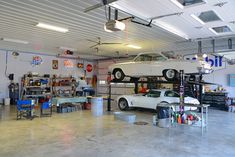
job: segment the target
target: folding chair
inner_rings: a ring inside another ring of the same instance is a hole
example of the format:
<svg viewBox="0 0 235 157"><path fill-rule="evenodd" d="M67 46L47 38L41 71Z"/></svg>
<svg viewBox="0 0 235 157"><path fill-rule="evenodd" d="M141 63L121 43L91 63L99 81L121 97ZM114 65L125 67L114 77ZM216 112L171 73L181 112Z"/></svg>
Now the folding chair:
<svg viewBox="0 0 235 157"><path fill-rule="evenodd" d="M50 116L51 118L52 114L52 104L50 100L46 102L44 102L42 103L40 113L40 117L45 116ZM43 113L43 110L45 110L48 109L50 110L49 113Z"/></svg>
<svg viewBox="0 0 235 157"><path fill-rule="evenodd" d="M32 120L34 118L32 114L32 111L34 107L34 104L32 100L18 100L17 103L17 120L21 119L23 117L27 118Z"/></svg>

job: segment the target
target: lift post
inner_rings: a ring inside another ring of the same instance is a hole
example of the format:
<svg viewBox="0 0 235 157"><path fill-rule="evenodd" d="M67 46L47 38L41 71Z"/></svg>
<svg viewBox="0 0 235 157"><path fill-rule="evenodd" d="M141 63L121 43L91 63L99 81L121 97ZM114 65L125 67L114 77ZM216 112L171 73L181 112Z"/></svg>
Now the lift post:
<svg viewBox="0 0 235 157"><path fill-rule="evenodd" d="M184 70L180 70L180 85L179 89L180 99L180 112L183 112L184 110L184 105L183 107L184 101Z"/></svg>
<svg viewBox="0 0 235 157"><path fill-rule="evenodd" d="M109 71L107 79L108 87L108 93L107 106L107 111L111 111L111 74Z"/></svg>

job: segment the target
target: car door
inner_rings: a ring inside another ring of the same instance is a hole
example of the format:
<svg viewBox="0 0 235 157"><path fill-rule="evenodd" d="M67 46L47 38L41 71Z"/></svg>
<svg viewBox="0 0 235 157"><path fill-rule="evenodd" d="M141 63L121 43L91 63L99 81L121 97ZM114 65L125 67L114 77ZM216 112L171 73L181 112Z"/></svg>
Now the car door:
<svg viewBox="0 0 235 157"><path fill-rule="evenodd" d="M151 75L151 67L150 69L151 61L151 56L150 56L147 54L140 54L140 55L136 57L132 65L129 66L132 66L132 72L130 72L130 75L133 76L146 76Z"/></svg>
<svg viewBox="0 0 235 157"><path fill-rule="evenodd" d="M159 91L151 91L141 97L138 98L140 99L136 99L136 104L138 104L138 107L153 109L156 109L157 104L160 102L160 96L161 92Z"/></svg>
<svg viewBox="0 0 235 157"><path fill-rule="evenodd" d="M143 103L144 104L146 100L146 96L144 95L136 95L134 96L133 97L132 102L132 106L135 107L143 107Z"/></svg>

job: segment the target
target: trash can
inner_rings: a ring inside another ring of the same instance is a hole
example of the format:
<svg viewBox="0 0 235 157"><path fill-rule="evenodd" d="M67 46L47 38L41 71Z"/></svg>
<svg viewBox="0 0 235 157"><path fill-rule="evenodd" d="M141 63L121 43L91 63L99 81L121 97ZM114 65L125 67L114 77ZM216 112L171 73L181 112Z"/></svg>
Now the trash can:
<svg viewBox="0 0 235 157"><path fill-rule="evenodd" d="M101 97L92 97L91 100L91 107L92 115L95 116L102 116L103 114L103 98Z"/></svg>
<svg viewBox="0 0 235 157"><path fill-rule="evenodd" d="M170 125L169 118L169 107L164 107L158 106L157 109L158 126L162 128L170 127L168 126Z"/></svg>
<svg viewBox="0 0 235 157"><path fill-rule="evenodd" d="M10 98L5 98L4 100L4 104L5 106L10 105Z"/></svg>

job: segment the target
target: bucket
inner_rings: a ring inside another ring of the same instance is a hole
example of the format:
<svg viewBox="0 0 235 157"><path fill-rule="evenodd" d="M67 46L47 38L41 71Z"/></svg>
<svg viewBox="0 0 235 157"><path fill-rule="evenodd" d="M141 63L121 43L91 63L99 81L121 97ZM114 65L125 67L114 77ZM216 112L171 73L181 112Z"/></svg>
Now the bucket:
<svg viewBox="0 0 235 157"><path fill-rule="evenodd" d="M169 127L170 125L170 123L169 118L166 118L162 119L158 119L158 127L165 128Z"/></svg>
<svg viewBox="0 0 235 157"><path fill-rule="evenodd" d="M10 105L10 98L5 98L4 101L4 105Z"/></svg>
<svg viewBox="0 0 235 157"><path fill-rule="evenodd" d="M92 115L95 116L102 116L103 114L103 98L101 97L92 97L91 100L91 107Z"/></svg>

